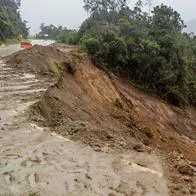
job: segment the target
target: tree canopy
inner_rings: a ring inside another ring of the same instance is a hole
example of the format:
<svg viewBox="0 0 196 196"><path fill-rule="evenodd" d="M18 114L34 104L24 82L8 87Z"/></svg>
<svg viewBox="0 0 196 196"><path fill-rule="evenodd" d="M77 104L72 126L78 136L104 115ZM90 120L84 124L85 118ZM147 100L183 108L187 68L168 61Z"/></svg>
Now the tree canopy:
<svg viewBox="0 0 196 196"><path fill-rule="evenodd" d="M0 0L0 40L4 40L6 39L19 37L21 34L23 37L27 37L28 35L28 29L26 25L26 21L22 21L22 18L21 20L19 9L21 2L20 0Z"/></svg>

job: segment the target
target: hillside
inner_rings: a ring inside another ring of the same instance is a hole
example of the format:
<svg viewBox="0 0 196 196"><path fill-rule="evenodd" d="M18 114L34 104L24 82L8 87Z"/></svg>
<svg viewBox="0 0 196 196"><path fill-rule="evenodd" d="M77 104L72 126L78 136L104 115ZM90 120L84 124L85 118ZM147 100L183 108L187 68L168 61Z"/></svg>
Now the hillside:
<svg viewBox="0 0 196 196"><path fill-rule="evenodd" d="M38 103L33 106L32 111L32 119L44 127L49 126L54 131L72 141L79 141L86 145L91 146L94 151L99 152L106 152L112 154L126 152L132 153L133 151L150 153L157 152L161 158L164 171L164 175L168 181L168 186L173 196L189 195L189 191L185 193L180 187L186 187L194 193L195 185L196 180L194 175L196 158L196 131L196 123L195 125L196 111L193 107L184 109L172 106L156 98L146 95L135 87L130 83L124 81L111 73L107 73L95 66L86 54L77 52L77 48L69 48L61 46L55 47L40 47L36 46L30 50L22 51L9 57L10 59L8 62L19 70L26 67L26 71L35 73L43 77L51 77L54 70L59 70L60 76L57 83L49 87ZM40 64L37 62L35 67L33 59L40 59ZM49 55L53 55L51 60ZM17 64L13 64L16 59ZM45 66L49 64L52 66Z"/></svg>

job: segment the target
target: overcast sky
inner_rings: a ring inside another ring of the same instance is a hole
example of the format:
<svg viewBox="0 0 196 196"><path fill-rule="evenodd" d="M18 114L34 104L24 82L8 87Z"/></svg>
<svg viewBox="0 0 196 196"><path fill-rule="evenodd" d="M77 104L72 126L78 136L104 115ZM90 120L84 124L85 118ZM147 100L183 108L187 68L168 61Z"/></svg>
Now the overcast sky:
<svg viewBox="0 0 196 196"><path fill-rule="evenodd" d="M31 34L35 34L39 31L39 27L42 22L46 24L62 25L68 28L78 28L83 20L87 17L87 13L83 9L83 0L22 0L21 12L23 19L28 21L28 24L31 29ZM185 22L196 19L196 0L154 0L154 5L164 3L171 6L180 13ZM130 0L130 6L134 5L135 0Z"/></svg>

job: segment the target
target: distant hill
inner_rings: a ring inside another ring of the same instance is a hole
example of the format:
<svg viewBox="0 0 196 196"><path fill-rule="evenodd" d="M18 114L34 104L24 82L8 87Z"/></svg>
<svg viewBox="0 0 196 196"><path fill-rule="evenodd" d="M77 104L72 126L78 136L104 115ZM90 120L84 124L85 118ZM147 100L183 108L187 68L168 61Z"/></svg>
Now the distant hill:
<svg viewBox="0 0 196 196"><path fill-rule="evenodd" d="M192 32L196 34L196 18L195 20L189 21L187 24L187 28L185 30L186 32L191 33Z"/></svg>

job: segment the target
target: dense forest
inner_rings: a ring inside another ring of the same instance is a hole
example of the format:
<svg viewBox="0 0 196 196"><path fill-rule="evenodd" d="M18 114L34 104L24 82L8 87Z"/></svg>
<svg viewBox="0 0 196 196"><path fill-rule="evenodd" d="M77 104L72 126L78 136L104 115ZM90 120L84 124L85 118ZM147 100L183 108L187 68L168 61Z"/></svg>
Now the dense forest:
<svg viewBox="0 0 196 196"><path fill-rule="evenodd" d="M145 12L146 1L139 0L133 9L129 7L126 0L84 0L84 8L89 14L89 18L84 21L78 33L77 40L83 50L87 51L92 57L95 63L119 75L125 79L130 81L145 91L151 94L156 94L170 103L180 106L191 105L196 105L196 36L182 32L185 26L180 14L171 8L165 5L156 6L149 13Z"/></svg>
<svg viewBox="0 0 196 196"><path fill-rule="evenodd" d="M21 36L23 36L25 39L28 35L28 29L26 25L26 21L22 21L20 14L19 9L21 3L20 0L0 0L0 41L3 41L7 39L17 38Z"/></svg>

